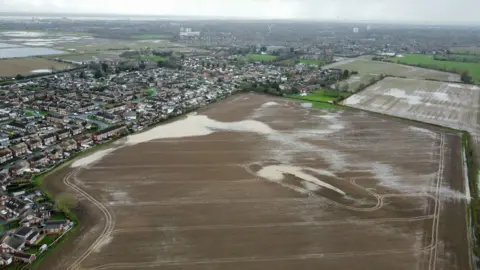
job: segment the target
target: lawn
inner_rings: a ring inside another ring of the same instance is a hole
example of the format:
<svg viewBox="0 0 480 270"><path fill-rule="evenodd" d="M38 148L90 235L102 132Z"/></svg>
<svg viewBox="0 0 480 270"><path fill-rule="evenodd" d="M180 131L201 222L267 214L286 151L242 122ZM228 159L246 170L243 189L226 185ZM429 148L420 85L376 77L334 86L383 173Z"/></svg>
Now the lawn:
<svg viewBox="0 0 480 270"><path fill-rule="evenodd" d="M452 51L455 53L463 54L480 55L480 48L478 47L457 47L455 48L451 48L451 52Z"/></svg>
<svg viewBox="0 0 480 270"><path fill-rule="evenodd" d="M57 237L56 235L45 235L45 236L39 243L40 247L41 246L44 244L49 245L55 241Z"/></svg>
<svg viewBox="0 0 480 270"><path fill-rule="evenodd" d="M433 55L415 54L408 54L400 58L394 58L394 61L398 63L412 65L418 65L425 68L438 69L442 69L447 71L456 72L469 72L476 82L480 82L480 64L478 63L457 62L451 61L439 61L433 59Z"/></svg>
<svg viewBox="0 0 480 270"><path fill-rule="evenodd" d="M249 61L274 61L277 57L273 55L265 54L250 54L246 56Z"/></svg>
<svg viewBox="0 0 480 270"><path fill-rule="evenodd" d="M327 103L331 101L338 101L339 99L348 97L351 94L346 92L342 92L323 90L319 89L319 90L314 91L304 96L298 95L297 94L289 95L288 97L296 99L311 101Z"/></svg>
<svg viewBox="0 0 480 270"><path fill-rule="evenodd" d="M156 55L151 55L153 56L146 57L146 59L157 62L160 61L168 61L169 59L169 57L158 56Z"/></svg>
<svg viewBox="0 0 480 270"><path fill-rule="evenodd" d="M155 39L167 39L171 38L171 35L165 34L143 34L139 35L132 35L131 38L136 39L142 40Z"/></svg>

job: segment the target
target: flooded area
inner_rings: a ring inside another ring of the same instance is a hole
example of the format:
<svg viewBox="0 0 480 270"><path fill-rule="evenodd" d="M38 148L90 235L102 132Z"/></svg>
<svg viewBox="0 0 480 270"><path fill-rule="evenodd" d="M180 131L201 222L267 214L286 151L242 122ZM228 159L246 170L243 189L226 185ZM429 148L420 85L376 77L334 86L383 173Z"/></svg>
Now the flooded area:
<svg viewBox="0 0 480 270"><path fill-rule="evenodd" d="M26 57L33 56L50 55L59 54L63 54L66 52L62 51L44 47L19 47L17 48L0 48L0 59L9 58Z"/></svg>

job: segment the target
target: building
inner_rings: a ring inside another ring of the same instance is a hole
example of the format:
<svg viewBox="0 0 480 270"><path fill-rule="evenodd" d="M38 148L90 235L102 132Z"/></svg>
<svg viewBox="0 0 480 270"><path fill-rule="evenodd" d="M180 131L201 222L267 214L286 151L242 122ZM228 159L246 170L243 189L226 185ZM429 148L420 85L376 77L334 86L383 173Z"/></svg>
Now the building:
<svg viewBox="0 0 480 270"><path fill-rule="evenodd" d="M0 164L6 163L8 161L12 159L13 159L13 154L11 150L7 148L3 148L5 149L0 149Z"/></svg>
<svg viewBox="0 0 480 270"><path fill-rule="evenodd" d="M66 122L68 122L68 118L65 116L56 115L52 114L49 114L45 116L46 120L53 123L57 123L62 124Z"/></svg>
<svg viewBox="0 0 480 270"><path fill-rule="evenodd" d="M31 152L42 147L42 140L41 142L40 138L34 138L29 140L26 143Z"/></svg>
<svg viewBox="0 0 480 270"><path fill-rule="evenodd" d="M14 236L5 235L2 239L0 245L2 254L3 253L12 253L23 250L25 246L26 242L25 240Z"/></svg>
<svg viewBox="0 0 480 270"><path fill-rule="evenodd" d="M76 137L75 140L77 143L77 147L80 147L90 145L93 143L93 140L91 136L87 135L80 135Z"/></svg>
<svg viewBox="0 0 480 270"><path fill-rule="evenodd" d="M70 139L69 140L63 141L60 145L64 151L72 151L77 149L78 147L76 140Z"/></svg>
<svg viewBox="0 0 480 270"><path fill-rule="evenodd" d="M32 244L36 242L38 240L39 236L40 235L38 230L34 228L26 227L20 227L14 234L15 236L26 241L27 244Z"/></svg>
<svg viewBox="0 0 480 270"><path fill-rule="evenodd" d="M56 132L56 135L58 140L62 140L70 137L71 135L70 130L66 129L62 129L64 130L60 130Z"/></svg>
<svg viewBox="0 0 480 270"><path fill-rule="evenodd" d="M5 266L10 265L13 261L13 256L11 254L7 253L1 253L0 256L0 266Z"/></svg>
<svg viewBox="0 0 480 270"><path fill-rule="evenodd" d="M119 125L113 126L97 132L93 134L92 138L95 142L110 138L114 136L118 136L119 135L123 132L126 131L126 126L122 124L123 125Z"/></svg>
<svg viewBox="0 0 480 270"><path fill-rule="evenodd" d="M24 143L22 142L12 146L10 149L12 150L13 154L15 157L19 157L25 155L27 153L28 149L27 145Z"/></svg>
<svg viewBox="0 0 480 270"><path fill-rule="evenodd" d="M57 160L63 158L63 149L59 147L55 147L55 148L49 151L48 156L51 159Z"/></svg>
<svg viewBox="0 0 480 270"><path fill-rule="evenodd" d="M35 168L42 167L48 164L49 160L47 156L42 154L41 155L35 156L29 159L30 166L31 168Z"/></svg>
<svg viewBox="0 0 480 270"><path fill-rule="evenodd" d="M29 168L30 168L30 164L26 161L22 161L13 166L9 168L9 172L13 177L21 175Z"/></svg>
<svg viewBox="0 0 480 270"><path fill-rule="evenodd" d="M56 134L52 133L50 134L48 134L40 136L40 138L45 146L53 145L57 140L57 138Z"/></svg>
<svg viewBox="0 0 480 270"><path fill-rule="evenodd" d="M33 254L29 254L21 252L14 252L13 255L15 259L29 264L34 262L36 260L36 256Z"/></svg>
<svg viewBox="0 0 480 270"><path fill-rule="evenodd" d="M72 126L70 129L72 136L75 136L82 133L83 129L83 127L79 126Z"/></svg>
<svg viewBox="0 0 480 270"><path fill-rule="evenodd" d="M0 133L0 146L5 147L9 147L10 145L10 140L9 135L4 133Z"/></svg>
<svg viewBox="0 0 480 270"><path fill-rule="evenodd" d="M51 221L46 221L43 225L43 232L46 234L57 234L61 233L65 230L67 230L70 228L71 222L72 221L66 220L49 220Z"/></svg>
<svg viewBox="0 0 480 270"><path fill-rule="evenodd" d="M26 132L27 130L27 124L25 123L15 121L6 125L6 128L12 130L20 132Z"/></svg>

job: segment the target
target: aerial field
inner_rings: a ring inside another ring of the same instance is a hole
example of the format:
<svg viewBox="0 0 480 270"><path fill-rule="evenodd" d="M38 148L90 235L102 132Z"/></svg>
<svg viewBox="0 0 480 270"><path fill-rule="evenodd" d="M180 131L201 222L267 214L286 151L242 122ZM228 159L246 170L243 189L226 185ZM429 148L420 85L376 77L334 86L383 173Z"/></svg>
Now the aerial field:
<svg viewBox="0 0 480 270"><path fill-rule="evenodd" d="M440 125L473 132L480 129L480 120L478 116L480 112L480 87L468 85L411 79L391 78L385 78L385 79L346 99L343 103L349 106L402 117Z"/></svg>
<svg viewBox="0 0 480 270"><path fill-rule="evenodd" d="M246 58L249 61L274 61L277 57L273 55L265 54L248 54Z"/></svg>
<svg viewBox="0 0 480 270"><path fill-rule="evenodd" d="M478 47L454 47L450 49L450 50L456 53L463 54L480 55L480 48Z"/></svg>
<svg viewBox="0 0 480 270"><path fill-rule="evenodd" d="M433 59L433 55L413 54L407 54L402 57L398 57L393 60L398 63L402 63L412 65L419 65L426 68L441 68L445 70L455 70L458 72L468 72L472 76L475 81L480 81L480 63L459 62L451 61L441 61Z"/></svg>
<svg viewBox="0 0 480 270"><path fill-rule="evenodd" d="M131 36L131 38L136 39L144 40L153 39L168 39L172 37L171 35L163 34L142 34L140 35L135 35Z"/></svg>
<svg viewBox="0 0 480 270"><path fill-rule="evenodd" d="M457 134L372 115L358 111L328 111L302 108L297 101L252 94L241 94L229 98L179 120L127 138L114 144L112 148L75 161L71 167L50 176L44 182L52 193L70 192L77 194L80 204L76 211L83 222L79 234L70 239L43 262L42 269L143 269L244 270L339 269L400 270L423 269L465 270L471 268L467 239L465 201L460 138Z"/></svg>
<svg viewBox="0 0 480 270"><path fill-rule="evenodd" d="M4 59L0 60L0 77L4 76L7 77L11 76L12 78L18 74L25 75L33 74L36 73L32 71L46 69L62 70L71 67L67 64L41 58L33 57L28 58Z"/></svg>
<svg viewBox="0 0 480 270"><path fill-rule="evenodd" d="M334 68L345 69L351 71L357 71L360 76L365 75L375 75L382 74L402 77L424 79L430 79L460 82L460 76L456 74L421 68L395 64L386 62L374 61L361 57L357 58L353 58L327 65L325 68Z"/></svg>

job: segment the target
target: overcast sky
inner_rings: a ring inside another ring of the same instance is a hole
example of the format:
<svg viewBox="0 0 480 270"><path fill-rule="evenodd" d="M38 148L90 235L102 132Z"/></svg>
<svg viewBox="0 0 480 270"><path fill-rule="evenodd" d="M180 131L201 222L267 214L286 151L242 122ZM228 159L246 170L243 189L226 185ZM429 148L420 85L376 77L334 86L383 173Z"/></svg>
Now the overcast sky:
<svg viewBox="0 0 480 270"><path fill-rule="evenodd" d="M214 16L246 18L285 19L347 20L354 21L362 20L432 22L480 23L480 0L0 0L0 11L13 12L17 11L26 12L104 13L161 15Z"/></svg>

